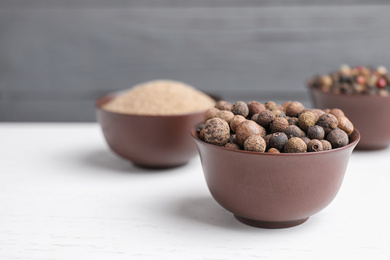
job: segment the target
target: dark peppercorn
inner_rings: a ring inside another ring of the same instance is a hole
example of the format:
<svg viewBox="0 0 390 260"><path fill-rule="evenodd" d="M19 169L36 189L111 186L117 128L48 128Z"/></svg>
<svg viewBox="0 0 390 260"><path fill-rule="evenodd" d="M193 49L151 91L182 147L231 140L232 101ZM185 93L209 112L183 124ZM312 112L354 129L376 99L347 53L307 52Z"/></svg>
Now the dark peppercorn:
<svg viewBox="0 0 390 260"><path fill-rule="evenodd" d="M302 137L306 136L305 132L297 126L295 125L288 125L284 131L284 132L288 138L295 137Z"/></svg>
<svg viewBox="0 0 390 260"><path fill-rule="evenodd" d="M282 150L287 142L288 140L288 139L287 135L281 132L276 133L272 134L269 140L269 147L271 148L275 148L279 150Z"/></svg>
<svg viewBox="0 0 390 260"><path fill-rule="evenodd" d="M331 143L333 149L337 148L342 147L348 144L349 141L348 136L344 131L338 128L337 128L333 130L328 134L326 139Z"/></svg>
<svg viewBox="0 0 390 260"><path fill-rule="evenodd" d="M337 127L338 123L338 122L337 118L333 115L329 113L324 113L326 114L321 115L318 120L316 124L324 128L325 134L327 134Z"/></svg>
<svg viewBox="0 0 390 260"><path fill-rule="evenodd" d="M312 141L311 139L307 145L307 151L310 152L316 152L321 151L323 150L323 146L320 140L316 139L312 139Z"/></svg>
<svg viewBox="0 0 390 260"><path fill-rule="evenodd" d="M325 131L324 130L321 126L317 125L315 125L311 127L307 130L307 136L311 139L317 139L319 140L324 139L325 135Z"/></svg>
<svg viewBox="0 0 390 260"><path fill-rule="evenodd" d="M257 119L257 123L262 126L267 128L273 121L275 117L275 115L271 112L273 111L267 110L263 110L265 111L260 112Z"/></svg>
<svg viewBox="0 0 390 260"><path fill-rule="evenodd" d="M284 152L289 153L305 153L307 150L307 146L305 142L300 138L296 137L291 137L293 138L290 138L284 147Z"/></svg>
<svg viewBox="0 0 390 260"><path fill-rule="evenodd" d="M236 115L242 115L243 117L247 117L249 114L249 109L246 103L242 101L236 101L238 102L234 103L231 109L231 113L232 112Z"/></svg>
<svg viewBox="0 0 390 260"><path fill-rule="evenodd" d="M245 140L244 144L244 148L246 151L263 152L264 152L266 148L266 144L264 140L261 136L257 135L252 135Z"/></svg>
<svg viewBox="0 0 390 260"><path fill-rule="evenodd" d="M284 131L289 125L287 119L282 117L278 117L274 119L270 126L270 132L273 133L280 132L284 132Z"/></svg>

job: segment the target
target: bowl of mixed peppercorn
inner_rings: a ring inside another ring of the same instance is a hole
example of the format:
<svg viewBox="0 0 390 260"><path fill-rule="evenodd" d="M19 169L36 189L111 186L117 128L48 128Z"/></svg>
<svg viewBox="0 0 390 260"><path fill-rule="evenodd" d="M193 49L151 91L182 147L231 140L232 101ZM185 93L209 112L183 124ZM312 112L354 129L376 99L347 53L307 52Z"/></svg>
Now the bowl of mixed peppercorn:
<svg viewBox="0 0 390 260"><path fill-rule="evenodd" d="M342 183L351 153L360 139L360 134L353 124L340 109L319 110L321 109L306 109L300 102L292 101L279 105L271 101L264 103L253 101L246 103L240 100L233 104L221 100L212 108L205 111L203 121L190 131L198 149L206 181L211 194L220 205L232 213L239 221L252 226L266 228L283 228L295 226L303 223L311 216L326 207L335 197Z"/></svg>
<svg viewBox="0 0 390 260"><path fill-rule="evenodd" d="M337 71L331 73L313 77L308 81L308 85L314 106L320 108L336 107L341 109L350 119L359 130L361 134L361 140L355 149L364 150L375 150L387 148L390 144L390 117L387 115L390 110L390 75L385 67L381 66L375 69L363 66L351 67L343 64Z"/></svg>

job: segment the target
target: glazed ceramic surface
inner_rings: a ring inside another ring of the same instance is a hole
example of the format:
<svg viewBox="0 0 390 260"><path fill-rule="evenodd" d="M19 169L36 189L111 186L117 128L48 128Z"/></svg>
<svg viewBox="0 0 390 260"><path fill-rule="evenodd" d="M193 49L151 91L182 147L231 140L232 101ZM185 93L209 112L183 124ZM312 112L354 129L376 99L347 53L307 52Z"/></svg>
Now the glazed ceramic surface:
<svg viewBox="0 0 390 260"><path fill-rule="evenodd" d="M327 108L339 108L343 110L345 114L359 131L361 135L361 140L355 149L366 150L372 150L383 149L389 146L390 142L390 118L389 114L390 108L390 97L385 97L374 95L347 95L327 93L309 87L314 107L322 109Z"/></svg>
<svg viewBox="0 0 390 260"><path fill-rule="evenodd" d="M196 147L189 133L192 126L202 120L203 116L203 112L179 115L165 116L149 116L122 114L107 111L101 108L105 103L113 99L118 94L112 94L101 98L96 102L97 112L97 119L101 126L105 138L110 148L119 155L131 161L138 166L149 168L167 168L179 166L186 163L197 154Z"/></svg>
<svg viewBox="0 0 390 260"><path fill-rule="evenodd" d="M335 197L338 192L343 180L350 156L360 137L359 133L356 129L351 136L351 142L347 146L337 149L321 152L288 154L284 153L278 154L258 153L228 149L207 143L199 139L194 127L191 132L198 148L207 185L214 199L223 207L234 214L238 220L249 225L268 228L281 228L294 226L303 223L312 215L326 207Z"/></svg>

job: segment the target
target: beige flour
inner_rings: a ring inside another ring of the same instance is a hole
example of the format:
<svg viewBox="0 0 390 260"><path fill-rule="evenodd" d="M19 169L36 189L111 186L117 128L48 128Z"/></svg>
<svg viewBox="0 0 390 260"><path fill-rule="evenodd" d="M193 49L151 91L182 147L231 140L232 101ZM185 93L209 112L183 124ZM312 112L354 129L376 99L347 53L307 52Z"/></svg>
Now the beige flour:
<svg viewBox="0 0 390 260"><path fill-rule="evenodd" d="M215 101L207 95L186 84L179 82L167 80L157 80L140 84L135 86L127 92L124 93L115 98L103 106L104 109L113 112L129 114L146 115L170 115L190 113L205 110L215 105Z"/></svg>

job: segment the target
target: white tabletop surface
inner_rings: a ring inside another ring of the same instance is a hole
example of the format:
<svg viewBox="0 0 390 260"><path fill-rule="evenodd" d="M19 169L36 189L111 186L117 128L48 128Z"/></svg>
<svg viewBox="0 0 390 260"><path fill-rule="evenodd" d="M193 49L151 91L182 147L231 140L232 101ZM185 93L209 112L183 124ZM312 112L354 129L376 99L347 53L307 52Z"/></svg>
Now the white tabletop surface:
<svg viewBox="0 0 390 260"><path fill-rule="evenodd" d="M185 166L169 170L149 171L134 167L131 163L116 156L108 149L98 125L94 123L78 124L22 124L0 123L0 259L196 259L390 259L390 149L372 152L353 152L342 186L336 198L329 206L300 226L275 230L255 228L242 224L213 200L206 186L199 158L194 158Z"/></svg>

